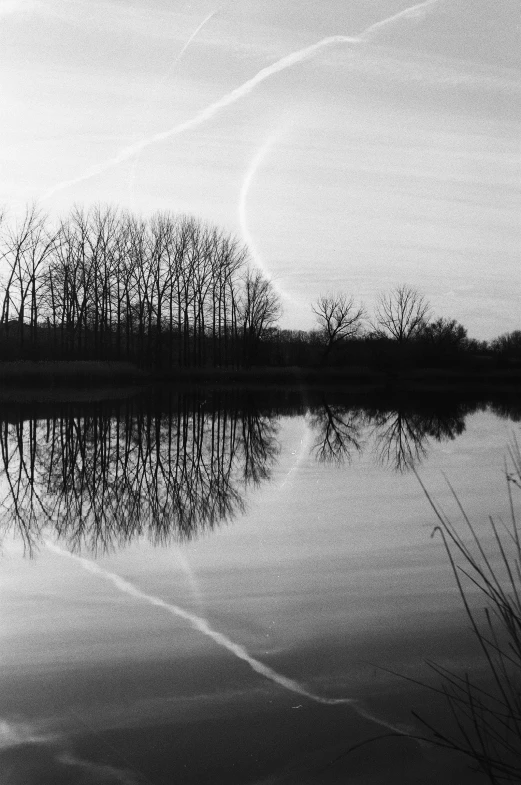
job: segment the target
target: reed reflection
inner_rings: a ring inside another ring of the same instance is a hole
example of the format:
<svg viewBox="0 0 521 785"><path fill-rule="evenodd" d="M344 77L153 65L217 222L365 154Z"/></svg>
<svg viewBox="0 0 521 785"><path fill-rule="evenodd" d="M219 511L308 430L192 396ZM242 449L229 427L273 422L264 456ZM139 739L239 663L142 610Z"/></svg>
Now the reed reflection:
<svg viewBox="0 0 521 785"><path fill-rule="evenodd" d="M1 432L2 482L7 491L3 503L3 528L17 531L27 548L31 549L47 534L55 534L72 550L104 551L146 535L154 544L188 539L243 512L245 488L268 479L278 451L276 420L248 406L245 401L222 400L218 395L208 399L186 395L166 398L157 409L132 400L116 408L100 404L90 406L82 412L74 412L70 407L45 420L33 418L3 423Z"/></svg>

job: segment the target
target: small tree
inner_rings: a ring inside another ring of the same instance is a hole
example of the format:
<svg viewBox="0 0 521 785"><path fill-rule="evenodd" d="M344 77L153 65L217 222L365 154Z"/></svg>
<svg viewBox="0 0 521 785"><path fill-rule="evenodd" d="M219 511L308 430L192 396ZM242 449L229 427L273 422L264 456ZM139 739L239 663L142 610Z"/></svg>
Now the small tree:
<svg viewBox="0 0 521 785"><path fill-rule="evenodd" d="M408 341L416 337L424 330L427 323L430 306L423 296L415 288L405 285L401 285L388 294L382 294L378 300L373 327L378 336L390 338L401 343Z"/></svg>
<svg viewBox="0 0 521 785"><path fill-rule="evenodd" d="M348 298L344 293L321 295L312 309L316 316L319 324L319 332L323 345L322 364L326 361L332 349L346 339L355 337L360 334L365 313L363 305L356 305L353 298Z"/></svg>

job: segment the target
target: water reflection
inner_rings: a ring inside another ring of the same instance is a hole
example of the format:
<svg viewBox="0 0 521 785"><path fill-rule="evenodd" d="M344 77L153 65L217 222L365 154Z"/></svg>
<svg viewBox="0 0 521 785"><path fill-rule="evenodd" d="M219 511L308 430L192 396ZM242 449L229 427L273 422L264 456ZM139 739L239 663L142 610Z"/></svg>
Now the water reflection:
<svg viewBox="0 0 521 785"><path fill-rule="evenodd" d="M277 436L280 416L304 416L313 433L311 453L319 463L348 464L357 455L370 451L376 461L402 473L424 460L432 443L456 438L464 432L466 415L487 407L512 419L519 418L519 404L506 401L492 404L449 400L400 401L338 400L318 393L280 398L233 391L177 394L161 392L150 397L85 405L62 404L47 411L14 411L0 423L0 487L2 494L2 534L15 531L29 550L52 532L71 550L105 551L144 536L154 543L191 539L244 511L246 488L269 481L280 448Z"/></svg>
<svg viewBox="0 0 521 785"><path fill-rule="evenodd" d="M28 418L3 423L1 431L2 478L7 485L7 494L3 504L3 527L17 530L27 548L32 549L50 527L72 549L106 550L145 535L155 543L187 539L244 510L244 488L268 479L278 450L276 420L241 402L215 395L210 399L187 395L166 398L159 409L131 399L116 408L99 403L77 412L68 406L47 419Z"/></svg>
<svg viewBox="0 0 521 785"><path fill-rule="evenodd" d="M420 464L427 455L430 439L439 442L454 439L465 431L465 418L470 412L466 405L461 404L452 411L408 411L402 407L390 411L377 413L372 417L376 457L379 462L390 466L401 473Z"/></svg>
<svg viewBox="0 0 521 785"><path fill-rule="evenodd" d="M350 462L354 452L360 453L363 449L364 439L363 433L367 418L364 411L360 409L347 409L339 405L329 405L324 398L321 405L314 410L309 420L311 427L316 432L315 440L312 447L312 451L320 463L335 463L340 464L346 461Z"/></svg>
<svg viewBox="0 0 521 785"><path fill-rule="evenodd" d="M431 404L413 405L398 400L387 405L381 402L348 408L341 405L330 405L324 397L319 404L315 406L309 419L310 424L316 434L312 450L319 462L342 464L346 461L350 462L354 454L370 449L378 463L400 472L408 470L416 466L427 457L430 441L440 442L454 439L465 431L465 417L483 406L461 402L453 402L435 406Z"/></svg>

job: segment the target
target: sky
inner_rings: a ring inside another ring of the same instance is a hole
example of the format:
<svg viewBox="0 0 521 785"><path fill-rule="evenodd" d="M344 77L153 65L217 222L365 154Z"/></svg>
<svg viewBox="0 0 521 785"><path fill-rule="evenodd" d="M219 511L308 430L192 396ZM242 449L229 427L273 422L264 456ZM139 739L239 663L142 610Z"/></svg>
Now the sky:
<svg viewBox="0 0 521 785"><path fill-rule="evenodd" d="M521 7L518 0L432 0L414 5L410 0L192 0L0 0L0 74L2 118L0 125L0 201L13 222L33 200L52 216L64 216L73 205L110 204L148 216L158 210L192 214L222 227L248 244L252 259L274 283L283 304L282 326L306 329L315 326L311 304L322 293L343 291L373 310L378 295L404 283L418 288L431 303L433 315L458 319L475 338L488 339L521 326L521 155Z"/></svg>

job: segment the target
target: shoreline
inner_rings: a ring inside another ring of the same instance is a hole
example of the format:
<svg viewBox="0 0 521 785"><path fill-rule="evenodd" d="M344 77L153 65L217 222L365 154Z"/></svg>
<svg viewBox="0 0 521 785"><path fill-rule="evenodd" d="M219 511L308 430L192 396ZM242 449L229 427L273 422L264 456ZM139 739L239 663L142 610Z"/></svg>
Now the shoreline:
<svg viewBox="0 0 521 785"><path fill-rule="evenodd" d="M54 361L17 360L13 361L0 361L0 385L17 382L24 382L37 378L43 382L49 381L57 383L66 378L76 379L80 382L89 380L98 381L104 379L133 379L140 382L217 381L227 382L248 381L320 382L324 380L331 381L361 381L379 384L388 384L398 382L438 382L459 383L463 381L484 384L503 382L521 384L521 368L500 368L465 366L457 368L397 368L390 370L383 370L367 366L331 367L309 366L258 366L246 368L181 367L163 371L145 370L128 361L94 360L62 360Z"/></svg>
<svg viewBox="0 0 521 785"><path fill-rule="evenodd" d="M158 373L143 370L128 362L102 361L1 361L0 366L0 400L51 398L64 400L72 395L78 400L105 397L125 397L130 393L138 393L154 387L171 387L183 389L200 388L226 389L233 388L264 390L326 389L373 393L451 393L462 394L511 393L521 389L521 369L466 368L454 369L396 369L389 373L367 367L332 368L280 367L259 367L247 369L194 368Z"/></svg>

